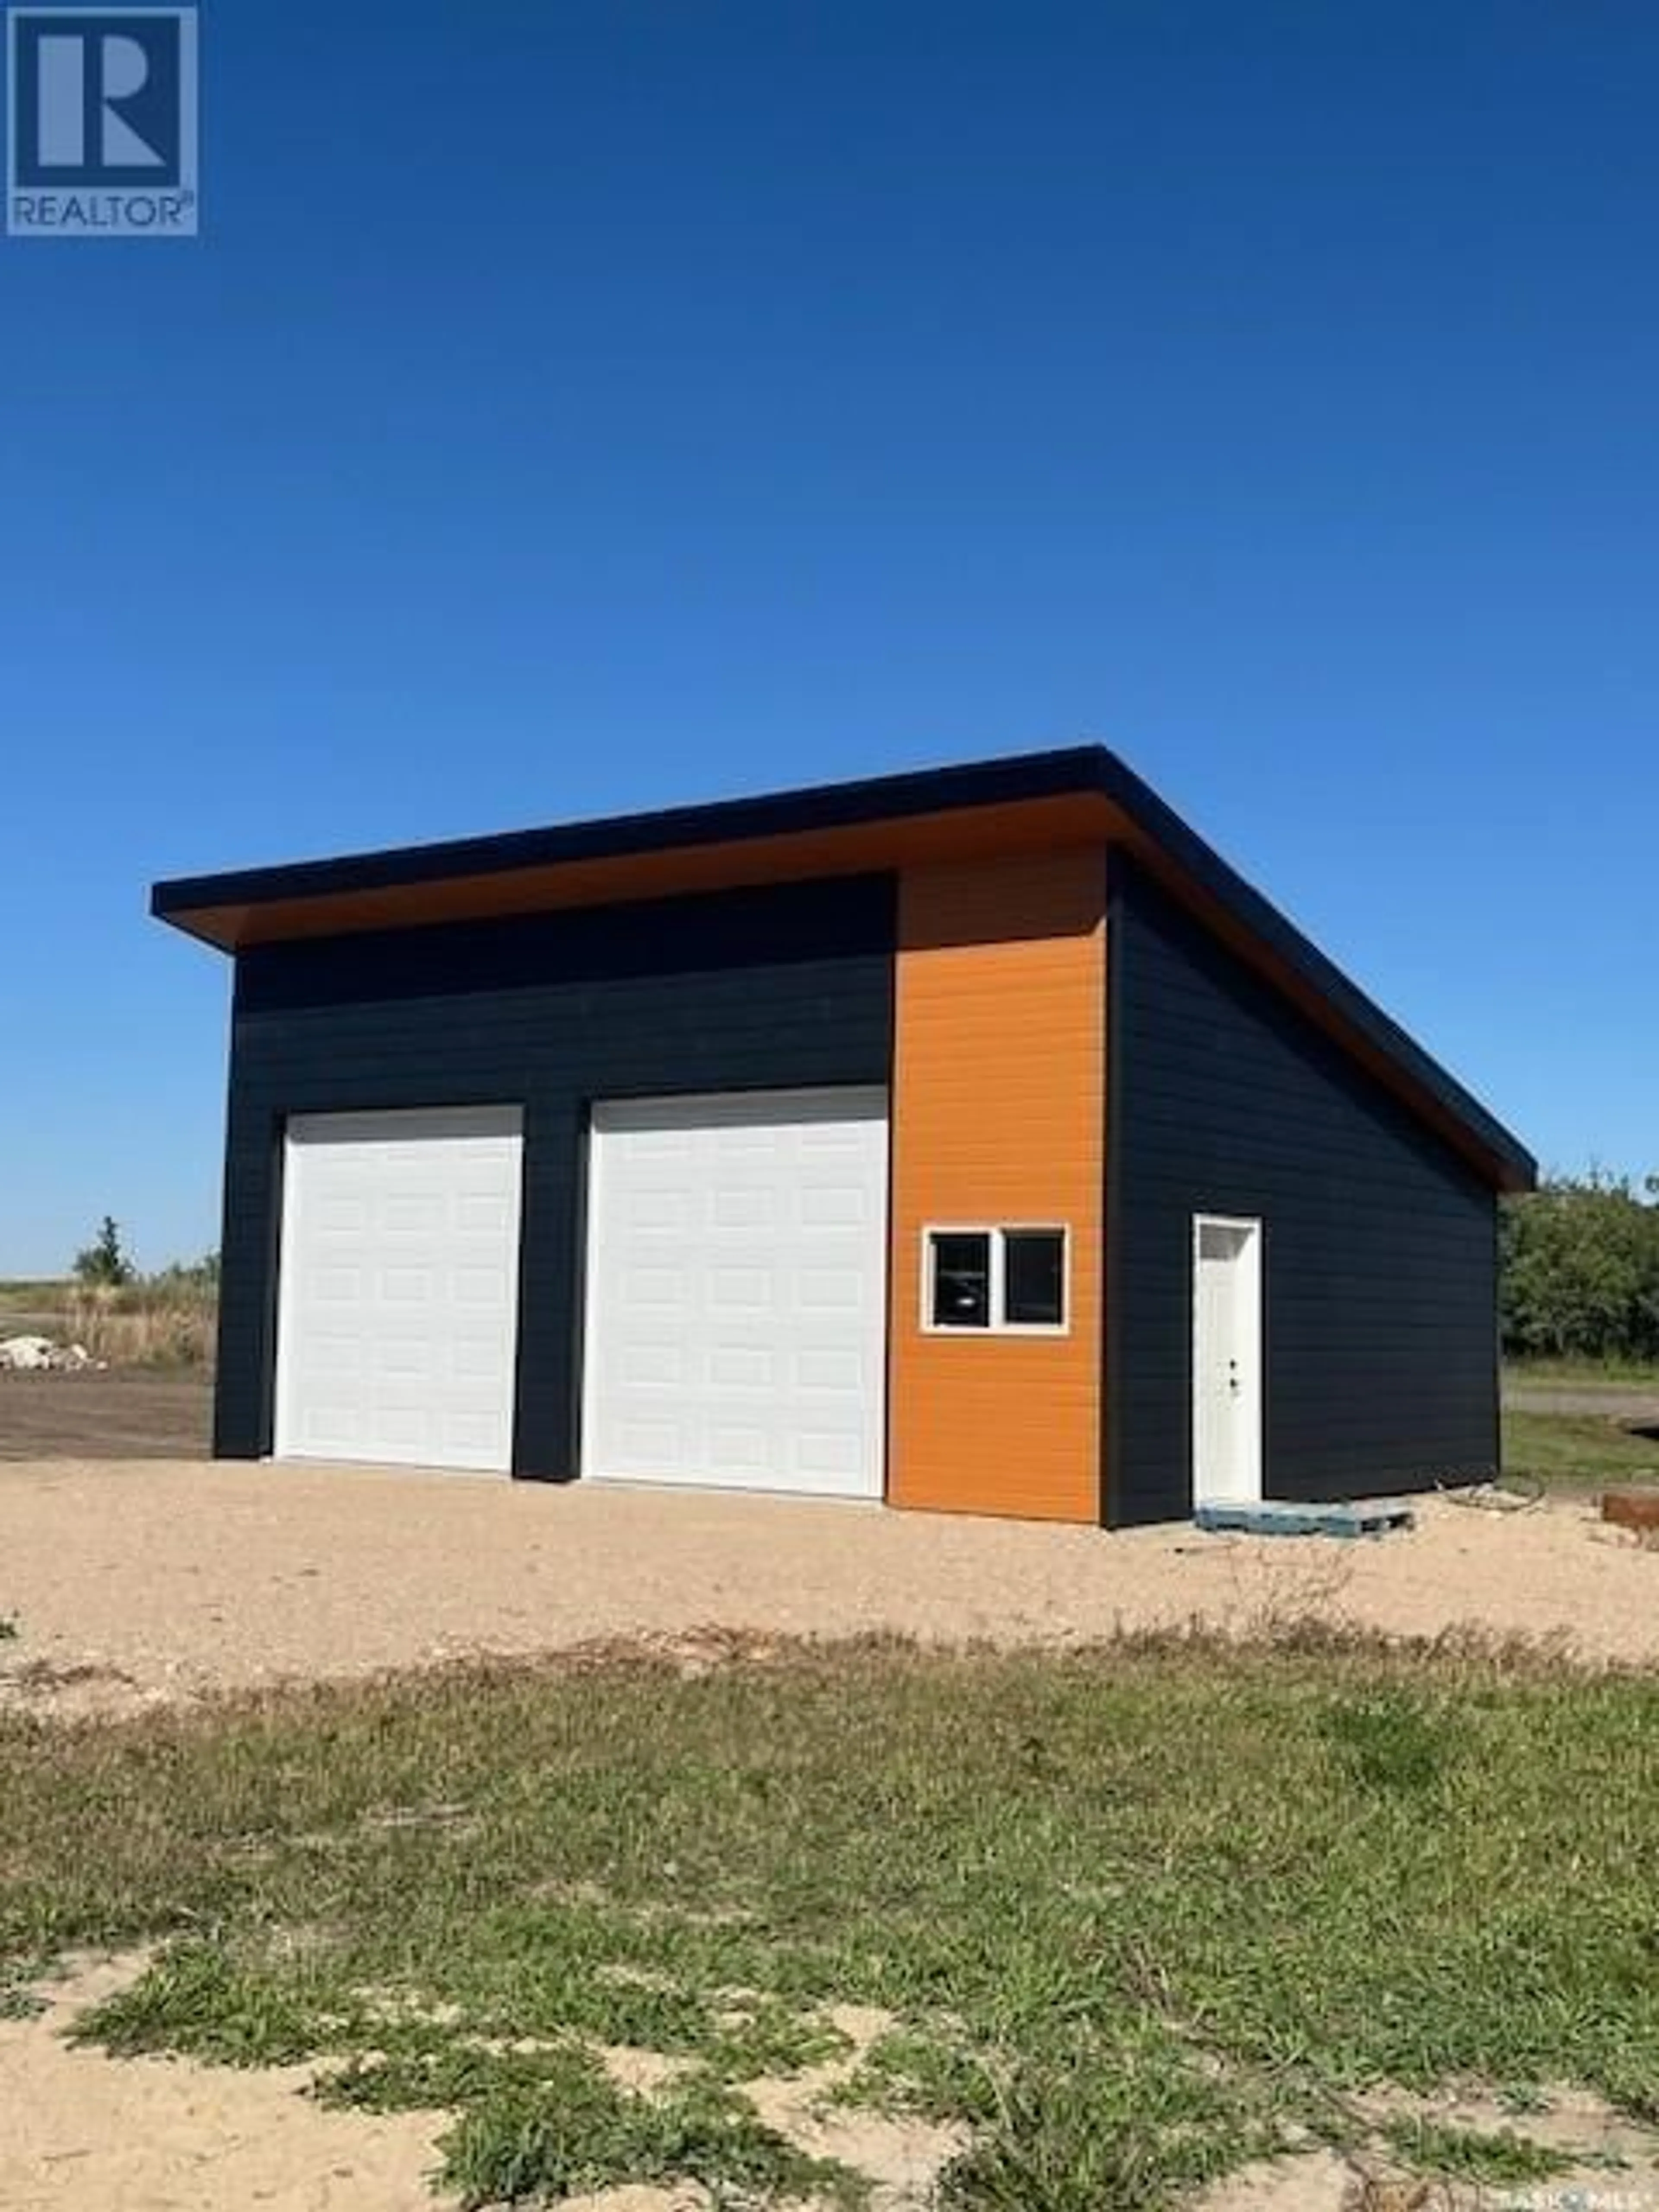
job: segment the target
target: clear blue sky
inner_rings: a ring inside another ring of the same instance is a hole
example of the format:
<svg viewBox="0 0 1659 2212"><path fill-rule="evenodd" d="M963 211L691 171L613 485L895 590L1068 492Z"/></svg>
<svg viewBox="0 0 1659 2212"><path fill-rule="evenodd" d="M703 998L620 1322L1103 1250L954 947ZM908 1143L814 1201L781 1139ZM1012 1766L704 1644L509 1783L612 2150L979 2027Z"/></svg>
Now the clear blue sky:
<svg viewBox="0 0 1659 2212"><path fill-rule="evenodd" d="M198 244L0 242L0 1273L58 1268L106 1207L149 1265L215 1242L228 969L143 915L151 878L714 796L1097 736L1116 746L1551 1162L1659 1165L1654 848L1659 816L1659 16L1650 4L1277 4L786 0L407 0L203 9L204 238Z"/></svg>

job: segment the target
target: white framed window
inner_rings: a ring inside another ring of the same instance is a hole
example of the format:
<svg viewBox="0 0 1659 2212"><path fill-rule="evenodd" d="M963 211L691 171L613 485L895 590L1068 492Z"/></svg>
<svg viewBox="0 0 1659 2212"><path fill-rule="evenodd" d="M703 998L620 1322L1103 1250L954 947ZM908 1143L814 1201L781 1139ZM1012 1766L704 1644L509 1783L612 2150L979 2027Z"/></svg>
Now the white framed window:
<svg viewBox="0 0 1659 2212"><path fill-rule="evenodd" d="M1069 1228L1064 1224L1018 1223L992 1224L930 1224L923 1229L922 1328L927 1333L1064 1335L1069 1329Z"/></svg>

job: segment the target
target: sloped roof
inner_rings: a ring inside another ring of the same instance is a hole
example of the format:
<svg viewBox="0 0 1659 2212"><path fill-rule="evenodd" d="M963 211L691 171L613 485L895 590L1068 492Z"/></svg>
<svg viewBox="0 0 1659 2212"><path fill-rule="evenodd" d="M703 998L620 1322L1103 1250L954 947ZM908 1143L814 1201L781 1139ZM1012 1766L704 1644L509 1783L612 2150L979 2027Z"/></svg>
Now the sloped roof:
<svg viewBox="0 0 1659 2212"><path fill-rule="evenodd" d="M1086 745L762 796L161 883L151 892L154 915L225 951L288 939L401 927L827 874L843 874L1110 839L1127 847L1183 903L1310 1013L1502 1190L1531 1188L1537 1170L1532 1156L1477 1100L1111 750Z"/></svg>

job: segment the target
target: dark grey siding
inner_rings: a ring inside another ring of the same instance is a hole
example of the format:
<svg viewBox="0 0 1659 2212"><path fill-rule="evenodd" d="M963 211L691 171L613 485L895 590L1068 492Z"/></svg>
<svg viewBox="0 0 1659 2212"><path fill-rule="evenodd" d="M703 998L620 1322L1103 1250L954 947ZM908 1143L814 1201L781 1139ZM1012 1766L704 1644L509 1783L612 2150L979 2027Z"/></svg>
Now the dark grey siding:
<svg viewBox="0 0 1659 2212"><path fill-rule="evenodd" d="M1497 1466L1496 1199L1480 1178L1364 1070L1163 895L1132 862L1115 853L1109 937L1108 1453L1109 1518L1120 1525L1182 1516L1191 1510L1191 1221L1195 1212L1261 1218L1264 1229L1266 1489L1281 1498L1329 1499L1419 1486L1435 1478L1487 1474Z"/></svg>
<svg viewBox="0 0 1659 2212"><path fill-rule="evenodd" d="M290 1113L492 1103L523 1106L525 1170L514 1471L557 1480L575 1472L581 1189L586 1109L594 1097L890 1081L895 895L890 878L870 878L252 949L238 959L233 1027L215 1449L226 1457L259 1456L270 1449L283 1126Z"/></svg>

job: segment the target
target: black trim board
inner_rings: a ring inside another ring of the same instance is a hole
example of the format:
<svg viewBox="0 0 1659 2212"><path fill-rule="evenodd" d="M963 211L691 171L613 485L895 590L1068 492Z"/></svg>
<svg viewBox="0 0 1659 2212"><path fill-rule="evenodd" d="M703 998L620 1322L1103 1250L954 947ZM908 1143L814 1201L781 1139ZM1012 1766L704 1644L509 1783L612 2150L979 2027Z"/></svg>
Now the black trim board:
<svg viewBox="0 0 1659 2212"><path fill-rule="evenodd" d="M1103 1263L1101 1441L1099 1516L1103 1526L1119 1525L1115 1486L1123 1441L1114 1381L1123 1347L1119 1320L1124 1285L1114 1224L1115 1196L1121 1186L1122 1120L1115 1095L1115 1075L1123 1051L1121 1015L1121 935L1118 927L1124 860L1115 848L1107 853L1104 988L1106 994L1103 1093L1105 1117L1103 1167L1104 1182L1102 1217Z"/></svg>
<svg viewBox="0 0 1659 2212"><path fill-rule="evenodd" d="M1223 947L1125 856L1115 855L1110 908L1107 1419L1111 1435L1108 1518L1115 1525L1186 1518L1191 1510L1192 1217L1199 1212L1261 1219L1264 1225L1265 1491L1276 1498L1329 1500L1491 1475L1499 1464L1495 1195L1472 1168L1318 1029Z"/></svg>
<svg viewBox="0 0 1659 2212"><path fill-rule="evenodd" d="M1084 745L889 777L483 837L158 883L151 891L151 912L186 929L191 912L225 907L245 907L745 840L1066 796L1103 798L1156 847L1192 885L1218 903L1266 953L1295 975L1346 1024L1462 1131L1496 1188L1530 1188L1537 1166L1528 1150L1284 915L1250 885L1115 755L1099 746Z"/></svg>
<svg viewBox="0 0 1659 2212"><path fill-rule="evenodd" d="M292 1114L476 1104L519 1105L525 1115L520 1331L514 1473L559 1480L576 1472L584 1148L588 1104L597 1097L887 1083L890 1071L895 888L890 878L869 878L733 892L496 926L471 924L259 948L239 959L234 1012L215 1448L220 1457L264 1457L271 1447L283 1130Z"/></svg>

